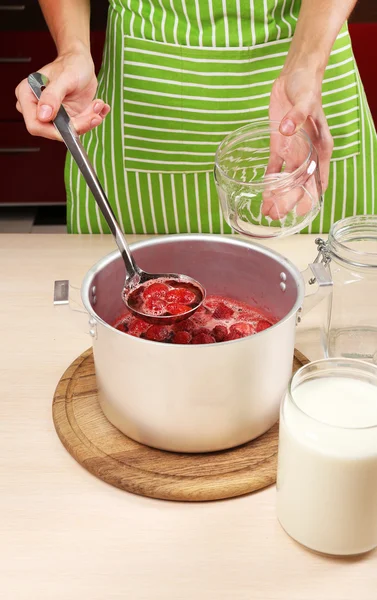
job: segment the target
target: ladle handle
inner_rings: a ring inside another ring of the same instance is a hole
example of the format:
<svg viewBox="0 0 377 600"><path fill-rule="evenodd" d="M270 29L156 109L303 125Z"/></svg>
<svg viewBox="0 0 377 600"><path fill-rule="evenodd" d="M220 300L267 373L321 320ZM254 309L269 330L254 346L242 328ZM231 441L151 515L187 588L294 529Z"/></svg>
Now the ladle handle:
<svg viewBox="0 0 377 600"><path fill-rule="evenodd" d="M112 209L86 152L77 134L63 105L62 104L53 122L76 163L95 199L114 237L123 259L126 267L128 278L132 278L139 270L133 259L129 247L116 219ZM28 80L29 85L38 100L40 99L42 92L49 83L48 78L42 74L37 72L29 75Z"/></svg>

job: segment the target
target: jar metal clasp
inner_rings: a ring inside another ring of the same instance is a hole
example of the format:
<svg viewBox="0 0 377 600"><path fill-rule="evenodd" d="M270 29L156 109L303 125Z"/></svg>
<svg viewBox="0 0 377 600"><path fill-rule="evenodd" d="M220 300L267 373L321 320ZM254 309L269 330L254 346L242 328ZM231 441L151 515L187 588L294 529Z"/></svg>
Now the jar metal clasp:
<svg viewBox="0 0 377 600"><path fill-rule="evenodd" d="M326 267L331 261L331 253L329 247L328 242L327 242L321 238L316 238L315 243L317 246L318 252L313 264L318 264L318 263L322 264ZM316 283L316 279L317 278L313 277L308 281L309 285L313 285Z"/></svg>

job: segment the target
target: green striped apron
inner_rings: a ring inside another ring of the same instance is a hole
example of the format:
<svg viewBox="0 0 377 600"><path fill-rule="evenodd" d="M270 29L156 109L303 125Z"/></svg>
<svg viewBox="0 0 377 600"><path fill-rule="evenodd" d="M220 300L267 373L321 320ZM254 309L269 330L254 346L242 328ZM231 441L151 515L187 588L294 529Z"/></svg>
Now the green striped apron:
<svg viewBox="0 0 377 600"><path fill-rule="evenodd" d="M103 62L99 77L98 96L111 105L112 110L102 125L81 137L111 202L117 218L126 233L171 233L180 232L227 233L231 231L222 218L213 177L215 149L226 135L245 124L268 116L269 97L272 85L282 69L298 19L300 0L111 0ZM309 232L327 232L333 222L345 216L375 212L377 137L353 55L348 30L344 25L334 45L323 82L323 105L335 143L330 172L330 181L322 211L309 228ZM69 231L76 233L107 233L108 229L76 166L68 155L65 172Z"/></svg>

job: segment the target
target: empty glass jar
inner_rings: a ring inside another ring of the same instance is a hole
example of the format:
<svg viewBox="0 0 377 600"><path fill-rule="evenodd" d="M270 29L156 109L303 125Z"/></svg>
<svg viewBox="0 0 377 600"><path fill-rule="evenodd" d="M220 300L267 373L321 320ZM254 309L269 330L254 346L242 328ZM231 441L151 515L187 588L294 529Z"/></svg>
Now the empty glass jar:
<svg viewBox="0 0 377 600"><path fill-rule="evenodd" d="M266 120L260 120L237 130L225 138L217 150L215 165L215 179L222 209L225 220L235 231L255 238L267 238L293 234L305 228L318 214L322 200L322 193L319 173L317 153L307 133L301 130L292 136L284 136L279 131L279 123Z"/></svg>
<svg viewBox="0 0 377 600"><path fill-rule="evenodd" d="M327 339L326 356L333 357L355 358L377 363L377 216L356 216L337 221L331 228L327 243L317 239L324 262L329 264L333 281L333 289Z"/></svg>

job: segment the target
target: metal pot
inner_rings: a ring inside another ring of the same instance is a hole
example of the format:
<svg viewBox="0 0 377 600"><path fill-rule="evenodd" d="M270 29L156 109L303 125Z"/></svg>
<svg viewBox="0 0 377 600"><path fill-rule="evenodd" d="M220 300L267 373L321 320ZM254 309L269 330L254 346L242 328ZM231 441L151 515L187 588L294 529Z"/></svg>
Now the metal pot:
<svg viewBox="0 0 377 600"><path fill-rule="evenodd" d="M209 345L184 346L153 342L133 337L114 329L111 325L124 309L121 296L124 279L124 265L117 251L104 257L85 276L81 290L83 303L90 316L90 332L93 338L94 355L101 407L108 420L129 437L143 444L165 450L190 453L218 451L248 442L266 432L278 419L280 402L286 390L291 374L297 316L303 304L305 283L301 274L294 265L277 253L256 244L229 237L210 235L174 235L136 243L132 248L138 263L145 271L182 272L200 281L210 294L222 294L263 307L280 319L277 324L258 334L234 341ZM330 283L322 265L311 265L314 275L311 282L318 281L323 292ZM319 301L321 293L314 296Z"/></svg>

